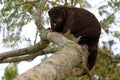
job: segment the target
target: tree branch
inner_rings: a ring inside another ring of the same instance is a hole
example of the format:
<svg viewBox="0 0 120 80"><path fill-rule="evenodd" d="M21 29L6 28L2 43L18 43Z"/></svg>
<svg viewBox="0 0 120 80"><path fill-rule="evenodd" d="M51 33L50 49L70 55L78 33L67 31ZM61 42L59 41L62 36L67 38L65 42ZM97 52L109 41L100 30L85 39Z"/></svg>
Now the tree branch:
<svg viewBox="0 0 120 80"><path fill-rule="evenodd" d="M66 76L71 74L72 73L72 69L76 66L80 66L81 65L82 67L83 57L86 58L88 58L85 56L88 56L88 52L84 51L81 46L74 42L67 39L63 36L62 35L55 32L48 32L47 39L55 43L56 44L58 44L61 48L52 56L45 60L40 64L26 72L15 79L16 80L29 80L27 79L32 80L61 80L65 78Z"/></svg>
<svg viewBox="0 0 120 80"><path fill-rule="evenodd" d="M28 55L22 56L13 57L5 59L2 61L0 61L0 63L9 63L14 62L27 61L34 58L42 53L40 52L36 52L38 53Z"/></svg>
<svg viewBox="0 0 120 80"><path fill-rule="evenodd" d="M33 46L31 46L29 47L16 50L5 52L0 54L0 61L4 60L4 59L12 57L25 55L28 54L32 54L38 52L38 51L43 49L48 46L48 45L49 44L44 42L46 41L42 42L43 41L39 42Z"/></svg>
<svg viewBox="0 0 120 80"><path fill-rule="evenodd" d="M35 53L25 53L25 54L22 54L22 52L21 53L19 52L19 50L15 50L15 51L9 51L9 52L2 53L2 54L5 54L5 55L3 55L2 57L6 59L0 60L0 63L20 62L20 61L28 61L28 60L33 60L34 58L39 55L44 55L45 54L56 52L58 50L58 48L54 46L48 47L42 50L38 50L38 52ZM10 56L7 56L7 54L9 54ZM1 56L1 53L0 56ZM6 54L6 53L8 53ZM18 53L20 53L18 54ZM22 50L21 50L22 51ZM24 50L23 51L24 51ZM13 53L12 52L13 52ZM17 55L16 54L17 54ZM6 58L5 58L6 57Z"/></svg>

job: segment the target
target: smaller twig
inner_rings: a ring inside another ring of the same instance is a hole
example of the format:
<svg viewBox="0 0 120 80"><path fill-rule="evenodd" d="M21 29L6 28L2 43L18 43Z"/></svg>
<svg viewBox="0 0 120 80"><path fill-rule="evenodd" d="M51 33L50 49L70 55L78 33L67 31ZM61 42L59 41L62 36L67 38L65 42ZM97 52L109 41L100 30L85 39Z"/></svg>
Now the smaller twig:
<svg viewBox="0 0 120 80"><path fill-rule="evenodd" d="M86 65L85 67L87 74L88 78L89 76L89 80L94 80L94 79L91 74L88 68L87 67Z"/></svg>
<svg viewBox="0 0 120 80"><path fill-rule="evenodd" d="M68 4L67 0L65 0L65 1L64 5L67 6Z"/></svg>
<svg viewBox="0 0 120 80"><path fill-rule="evenodd" d="M15 15L14 17L18 17L22 15L22 14L26 14L24 13L28 11L26 10L22 11L22 12Z"/></svg>
<svg viewBox="0 0 120 80"><path fill-rule="evenodd" d="M37 30L35 37L34 44L36 44L38 33L38 32Z"/></svg>
<svg viewBox="0 0 120 80"><path fill-rule="evenodd" d="M31 4L32 3L36 3L40 1L41 0L36 0L32 1L27 1L19 3L14 4L17 6L18 6L30 3Z"/></svg>

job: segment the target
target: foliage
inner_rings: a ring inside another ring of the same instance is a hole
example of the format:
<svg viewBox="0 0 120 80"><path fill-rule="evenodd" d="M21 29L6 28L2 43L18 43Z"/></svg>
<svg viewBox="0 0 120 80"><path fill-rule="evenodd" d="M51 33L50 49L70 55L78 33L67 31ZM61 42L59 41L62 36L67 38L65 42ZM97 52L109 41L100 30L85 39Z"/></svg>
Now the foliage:
<svg viewBox="0 0 120 80"><path fill-rule="evenodd" d="M119 38L120 40L120 33L119 29L120 23L119 24L120 21L119 16L120 18L119 12L120 14L120 4L119 0L110 0L106 1L106 4L102 5L98 8L100 16L104 18L99 22L101 22L101 26L103 30L104 30L107 35L109 39L108 41L104 41L103 43L108 45L105 46L109 46L110 51L112 49L110 48L114 45L116 45L116 41L117 40L118 40L120 44ZM104 35L102 32L103 36L104 36ZM112 40L112 45L111 43ZM112 35L112 39L111 37ZM115 40L113 39L117 39ZM116 49L118 49L117 47Z"/></svg>
<svg viewBox="0 0 120 80"><path fill-rule="evenodd" d="M95 75L99 77L99 80L119 80L120 78L119 74L120 76L120 68L119 70L120 66L119 68L117 65L119 62L118 61L114 61L107 57L108 56L101 55L102 52L100 51L104 50L105 52L110 54L113 55L112 51L107 49L108 48L104 46L99 52L98 55L97 63L96 64L93 71L93 74L97 74Z"/></svg>
<svg viewBox="0 0 120 80"><path fill-rule="evenodd" d="M35 10L36 12L35 8L36 10L37 5L39 5L39 3L31 4L27 3L29 4L21 5L16 5L19 3L24 1L22 0L3 0L5 1L1 1L2 5L3 5L5 6L1 9L0 18L0 22L1 20L0 25L1 31L3 34L3 42L9 45L10 45L10 47L16 46L16 45L18 41L22 41L21 38L22 36L20 34L22 30L23 25L27 24L28 23L32 20L34 16L33 17Z"/></svg>
<svg viewBox="0 0 120 80"><path fill-rule="evenodd" d="M115 33L116 34L116 32L112 31L110 31L110 28L114 25L115 26L119 26L120 24L118 23L120 20L117 18L120 17L118 14L119 14L120 10L120 2L115 0L108 0L107 4L105 5L100 6L99 9L99 14L102 16L100 17L104 16L103 20L101 20L101 25L105 31L106 33L110 33L109 32L114 34ZM118 35L120 36L118 33L117 34ZM118 37L117 35L116 37ZM113 25L112 26L112 24L113 24Z"/></svg>
<svg viewBox="0 0 120 80"><path fill-rule="evenodd" d="M2 80L13 80L18 74L17 64L15 63L11 63L13 64L9 64L5 69L5 72L3 78L2 76Z"/></svg>

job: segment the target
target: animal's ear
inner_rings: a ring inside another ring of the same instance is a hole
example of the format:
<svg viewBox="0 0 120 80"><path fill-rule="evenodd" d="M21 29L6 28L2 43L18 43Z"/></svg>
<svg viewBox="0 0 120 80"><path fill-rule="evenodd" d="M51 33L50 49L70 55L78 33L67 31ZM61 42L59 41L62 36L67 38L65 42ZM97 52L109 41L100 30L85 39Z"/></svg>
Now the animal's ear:
<svg viewBox="0 0 120 80"><path fill-rule="evenodd" d="M52 10L49 10L48 13L48 15L52 15Z"/></svg>
<svg viewBox="0 0 120 80"><path fill-rule="evenodd" d="M50 11L48 11L48 15L50 15Z"/></svg>

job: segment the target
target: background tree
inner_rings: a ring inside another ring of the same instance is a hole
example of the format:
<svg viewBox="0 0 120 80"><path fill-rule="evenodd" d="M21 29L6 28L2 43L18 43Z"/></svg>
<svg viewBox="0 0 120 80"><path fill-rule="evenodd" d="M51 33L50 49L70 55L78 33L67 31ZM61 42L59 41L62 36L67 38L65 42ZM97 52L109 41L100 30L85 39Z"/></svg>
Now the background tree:
<svg viewBox="0 0 120 80"><path fill-rule="evenodd" d="M105 36L103 35L107 35L109 40L107 41L102 41L102 45L105 45L99 48L99 56L97 60L98 60L96 65L92 71L95 76L102 80L111 79L109 80L119 79L120 71L119 66L117 66L119 62L117 59L110 58L109 55L114 56L112 55L114 55L113 47L119 43L120 43L120 33L119 28L120 24L119 22L120 4L119 0L118 1L114 0L110 0L106 1L107 2L101 0L101 4L97 6L95 6L98 10L101 20L99 19L101 23L102 31L101 39ZM21 35L21 32L23 28L23 26L31 21L32 21L36 20L34 19L36 14L37 8L40 6L38 5L43 5L41 1L43 0L35 0L31 1L27 0L23 1L24 0L1 0L0 2L2 5L3 6L0 13L0 30L2 34L3 39L3 43L8 47L12 47L19 46L19 44L25 41L31 41L30 39L25 37ZM88 9L92 9L93 8L91 4L90 5L88 0L70 0L72 1L66 0L47 0L47 2L43 9L41 13L41 24L44 25L49 24L49 20L47 15L47 11L51 8L57 5L62 5L74 7L75 6ZM108 55L104 55L102 54L107 53ZM36 33L35 36L37 33L36 31ZM116 41L117 39L117 43ZM84 78L86 78L85 76ZM35 39L36 41L36 38Z"/></svg>

